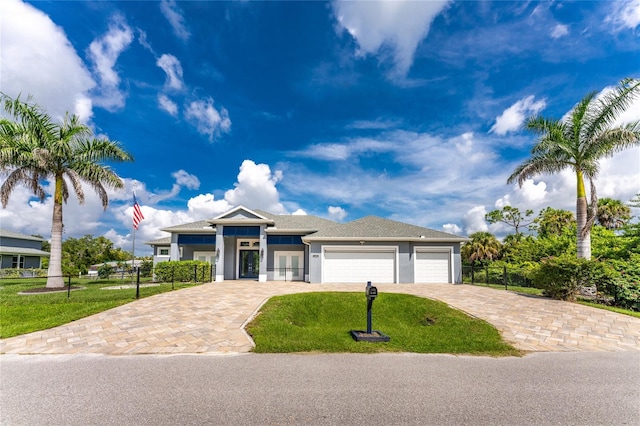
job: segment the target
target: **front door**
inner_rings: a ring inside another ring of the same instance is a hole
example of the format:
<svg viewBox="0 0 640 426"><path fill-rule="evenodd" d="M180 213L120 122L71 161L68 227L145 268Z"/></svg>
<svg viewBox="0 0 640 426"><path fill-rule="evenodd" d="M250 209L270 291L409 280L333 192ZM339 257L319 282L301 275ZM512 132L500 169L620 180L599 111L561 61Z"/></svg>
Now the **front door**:
<svg viewBox="0 0 640 426"><path fill-rule="evenodd" d="M240 257L239 268L239 279L259 278L259 250L240 250L239 253Z"/></svg>

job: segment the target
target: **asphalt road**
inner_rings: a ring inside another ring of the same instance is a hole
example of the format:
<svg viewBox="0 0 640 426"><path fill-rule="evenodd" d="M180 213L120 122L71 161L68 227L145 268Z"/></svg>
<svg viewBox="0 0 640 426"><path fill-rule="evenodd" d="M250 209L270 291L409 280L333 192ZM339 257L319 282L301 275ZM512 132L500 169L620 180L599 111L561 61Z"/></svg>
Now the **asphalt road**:
<svg viewBox="0 0 640 426"><path fill-rule="evenodd" d="M0 423L6 425L285 425L293 424L392 425L640 425L640 352L618 352L562 353L533 353L523 358L498 358L437 355L398 354L358 355L348 354L314 355L146 356L117 357L84 355L34 356L0 355Z"/></svg>

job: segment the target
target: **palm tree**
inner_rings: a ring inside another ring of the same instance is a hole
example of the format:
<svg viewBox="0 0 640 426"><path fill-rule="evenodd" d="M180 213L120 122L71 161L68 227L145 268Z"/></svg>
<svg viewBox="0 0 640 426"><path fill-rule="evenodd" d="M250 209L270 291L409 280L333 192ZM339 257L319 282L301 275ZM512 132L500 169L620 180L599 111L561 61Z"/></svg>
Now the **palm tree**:
<svg viewBox="0 0 640 426"><path fill-rule="evenodd" d="M609 198L603 198L598 200L597 215L597 220L600 225L610 230L618 229L625 225L631 218L631 211L630 207L621 202L621 201Z"/></svg>
<svg viewBox="0 0 640 426"><path fill-rule="evenodd" d="M571 169L576 173L577 187L576 215L577 221L577 256L588 260L591 256L590 230L596 218L597 198L594 180L599 172L599 160L640 143L640 122L636 121L622 126L612 127L619 114L626 110L630 104L640 92L640 79L625 79L613 90L599 97L594 91L585 96L569 113L566 119L562 120L534 117L527 119L524 127L540 136L531 151L531 157L516 168L512 175L506 180L509 184L517 181L520 188L527 179L543 174L557 173L567 168ZM585 178L589 180L591 188L591 209L588 208L585 186Z"/></svg>
<svg viewBox="0 0 640 426"><path fill-rule="evenodd" d="M462 257L472 263L495 260L499 257L501 250L501 244L493 234L481 231L470 235L471 240L463 245L461 249L461 253Z"/></svg>
<svg viewBox="0 0 640 426"><path fill-rule="evenodd" d="M108 197L105 187L114 188L123 188L123 183L116 173L102 163L106 161L133 161L131 155L124 151L118 143L104 138L94 138L90 129L85 125L80 123L77 116L67 114L62 122L57 123L37 105L22 101L18 98L14 99L2 94L3 108L14 120L4 118L0 119L0 171L8 176L0 187L0 199L5 209L10 195L18 184L26 184L42 202L47 197L42 184L43 180L50 178L55 182L51 240L51 251L46 288L65 287L62 275L62 246L63 214L62 205L67 201L71 187L82 205L85 199L82 183L88 184L100 197L104 210L108 205Z"/></svg>

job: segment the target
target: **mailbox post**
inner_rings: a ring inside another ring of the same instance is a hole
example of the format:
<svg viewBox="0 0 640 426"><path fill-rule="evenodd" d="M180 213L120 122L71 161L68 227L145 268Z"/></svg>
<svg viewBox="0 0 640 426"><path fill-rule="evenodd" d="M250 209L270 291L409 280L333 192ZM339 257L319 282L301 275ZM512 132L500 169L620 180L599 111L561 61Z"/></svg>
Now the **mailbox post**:
<svg viewBox="0 0 640 426"><path fill-rule="evenodd" d="M390 337L377 330L372 330L372 308L373 302L378 295L377 287L373 286L371 282L369 281L366 286L365 293L367 301L367 327L366 331L360 330L351 330L351 335L356 341L379 342L389 342Z"/></svg>
<svg viewBox="0 0 640 426"><path fill-rule="evenodd" d="M374 301L378 294L377 287L371 285L371 281L367 282L367 286L365 291L367 299L367 333L370 334L372 333L372 306Z"/></svg>

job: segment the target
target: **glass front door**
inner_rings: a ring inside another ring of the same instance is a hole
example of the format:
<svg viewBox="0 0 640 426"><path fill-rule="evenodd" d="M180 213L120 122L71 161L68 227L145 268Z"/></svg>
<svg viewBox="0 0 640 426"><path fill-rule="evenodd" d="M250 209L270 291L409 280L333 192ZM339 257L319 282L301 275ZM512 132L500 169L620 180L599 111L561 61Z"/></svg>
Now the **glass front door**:
<svg viewBox="0 0 640 426"><path fill-rule="evenodd" d="M239 278L242 279L254 278L258 278L259 274L259 250L239 250L240 257L239 268Z"/></svg>
<svg viewBox="0 0 640 426"><path fill-rule="evenodd" d="M302 280L304 272L304 252L275 252L275 266L276 264L275 277L276 280L293 281Z"/></svg>

